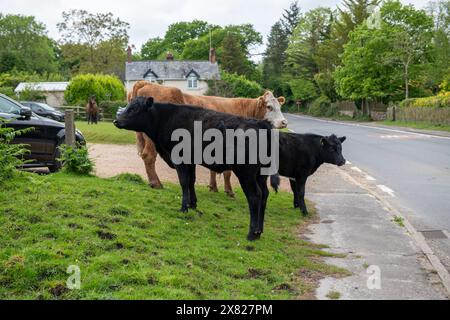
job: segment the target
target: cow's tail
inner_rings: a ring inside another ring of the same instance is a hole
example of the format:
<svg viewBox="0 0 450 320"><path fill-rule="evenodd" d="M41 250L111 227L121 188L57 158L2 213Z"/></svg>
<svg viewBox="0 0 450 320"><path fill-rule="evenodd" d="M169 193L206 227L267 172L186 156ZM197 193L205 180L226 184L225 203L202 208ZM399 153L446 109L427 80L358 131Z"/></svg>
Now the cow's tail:
<svg viewBox="0 0 450 320"><path fill-rule="evenodd" d="M145 141L144 134L139 132L136 132L136 144L138 152L138 155L142 157L143 152L145 145Z"/></svg>
<svg viewBox="0 0 450 320"><path fill-rule="evenodd" d="M281 181L280 183L280 178L279 174L275 174L277 175L272 175L270 178L270 184L275 191L276 192L278 193L278 191Z"/></svg>

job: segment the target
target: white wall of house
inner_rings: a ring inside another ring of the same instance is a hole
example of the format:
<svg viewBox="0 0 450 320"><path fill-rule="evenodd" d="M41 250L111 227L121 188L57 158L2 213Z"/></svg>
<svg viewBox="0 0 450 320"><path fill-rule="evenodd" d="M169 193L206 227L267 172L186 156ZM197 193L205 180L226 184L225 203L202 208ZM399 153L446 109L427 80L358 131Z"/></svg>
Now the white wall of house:
<svg viewBox="0 0 450 320"><path fill-rule="evenodd" d="M64 106L65 104L64 96L64 92L44 92L44 94L46 97L46 104L47 104L53 107L57 107Z"/></svg>
<svg viewBox="0 0 450 320"><path fill-rule="evenodd" d="M162 83L163 85L177 88L186 93L193 95L203 95L207 92L208 88L208 85L206 81L201 80L197 80L197 88L193 89L189 88L188 85L188 81L186 80L167 80ZM129 92L133 90L134 84L138 81L127 81L126 84L127 92Z"/></svg>

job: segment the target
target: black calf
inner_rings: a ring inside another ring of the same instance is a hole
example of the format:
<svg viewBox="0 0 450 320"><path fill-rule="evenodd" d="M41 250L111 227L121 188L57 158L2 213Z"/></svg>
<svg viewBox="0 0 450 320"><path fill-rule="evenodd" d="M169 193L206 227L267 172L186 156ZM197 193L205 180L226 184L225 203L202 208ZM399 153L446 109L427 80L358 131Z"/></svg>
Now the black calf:
<svg viewBox="0 0 450 320"><path fill-rule="evenodd" d="M304 200L306 182L309 176L315 173L318 168L324 163L328 163L343 166L346 162L342 154L342 144L346 139L346 137L338 138L334 135L327 137L317 135L309 134L280 133L280 158L279 175L286 177L290 178L290 183L294 196L294 207L299 208L304 215L308 214L307 208ZM280 182L279 176L276 175L271 177L271 185L277 192Z"/></svg>

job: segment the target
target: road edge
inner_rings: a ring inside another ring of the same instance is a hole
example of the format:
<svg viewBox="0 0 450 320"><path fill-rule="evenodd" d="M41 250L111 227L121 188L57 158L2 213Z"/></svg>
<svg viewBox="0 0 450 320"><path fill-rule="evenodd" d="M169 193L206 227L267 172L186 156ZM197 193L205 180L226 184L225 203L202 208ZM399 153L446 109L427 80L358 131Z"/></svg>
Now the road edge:
<svg viewBox="0 0 450 320"><path fill-rule="evenodd" d="M422 234L415 229L415 228L403 214L392 205L391 205L389 201L379 194L358 181L351 175L347 172L339 168L338 172L343 178L347 179L373 196L385 206L391 214L393 218L397 216L402 218L405 227L415 242L423 253L427 258L430 263L439 276L440 279L447 292L447 294L450 298L450 274L444 266L440 260L428 244L426 240Z"/></svg>

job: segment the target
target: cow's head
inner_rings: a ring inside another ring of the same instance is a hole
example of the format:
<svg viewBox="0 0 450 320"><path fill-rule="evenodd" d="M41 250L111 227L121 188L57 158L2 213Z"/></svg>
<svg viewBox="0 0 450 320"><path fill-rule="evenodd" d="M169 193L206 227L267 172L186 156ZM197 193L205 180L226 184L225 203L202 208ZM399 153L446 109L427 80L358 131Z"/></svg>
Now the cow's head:
<svg viewBox="0 0 450 320"><path fill-rule="evenodd" d="M264 119L270 122L275 128L279 129L286 128L288 124L288 122L283 115L281 111L281 107L285 102L285 98L283 97L276 98L271 91L267 91L263 96L259 98L261 103L265 108L265 114Z"/></svg>
<svg viewBox="0 0 450 320"><path fill-rule="evenodd" d="M321 154L322 160L326 163L334 164L335 165L342 166L346 164L346 161L342 154L342 144L346 139L346 137L339 138L334 135L329 136L321 138L320 142Z"/></svg>
<svg viewBox="0 0 450 320"><path fill-rule="evenodd" d="M117 128L140 132L145 132L147 127L149 123L150 111L154 101L152 97L137 97L129 102L128 106L123 112L119 114L117 118L114 122L114 124Z"/></svg>

